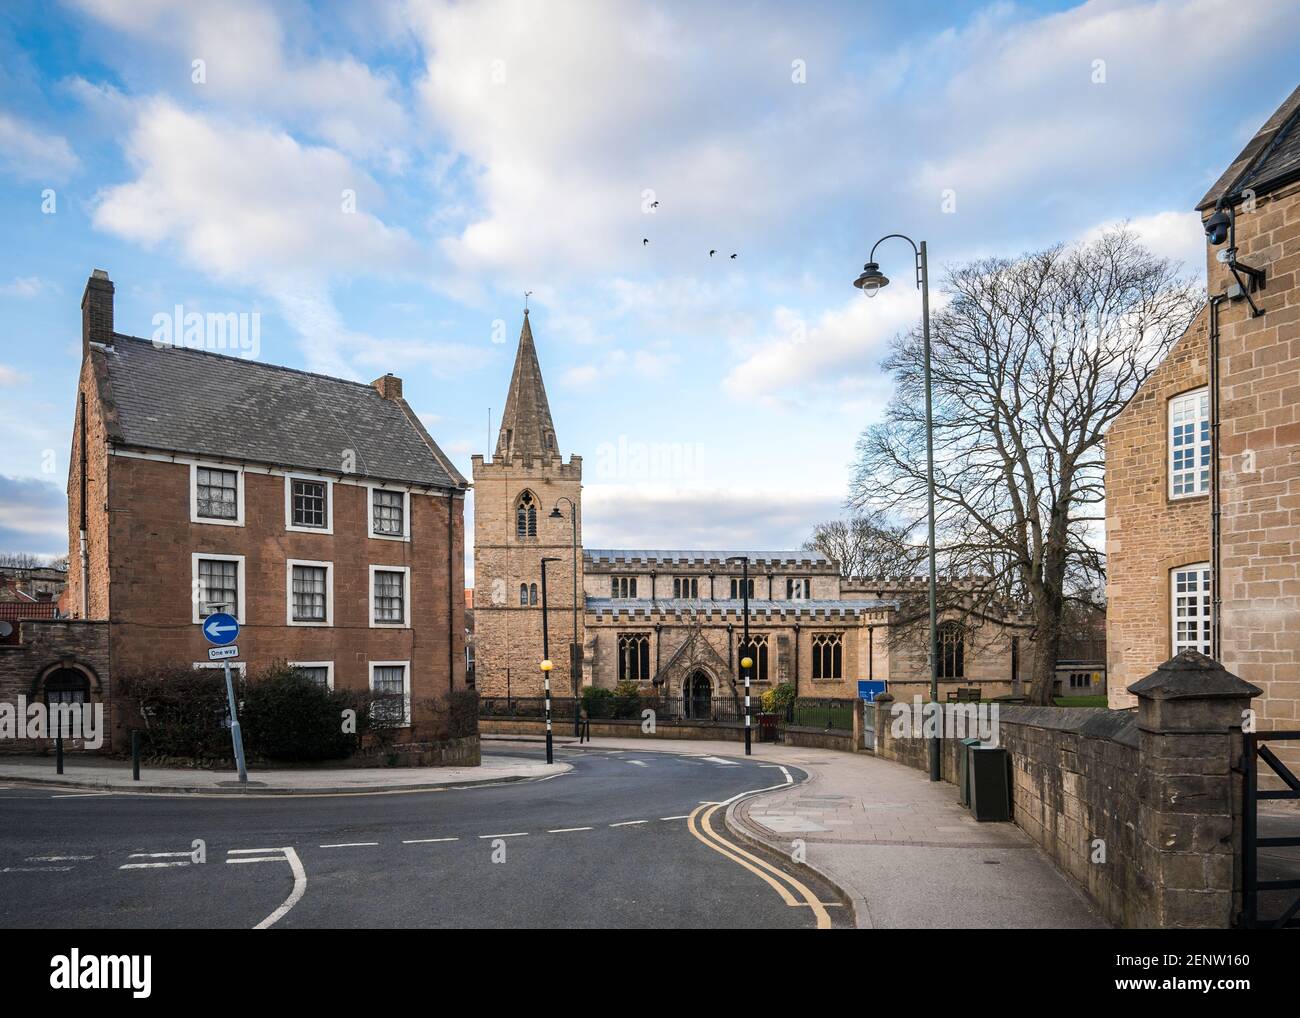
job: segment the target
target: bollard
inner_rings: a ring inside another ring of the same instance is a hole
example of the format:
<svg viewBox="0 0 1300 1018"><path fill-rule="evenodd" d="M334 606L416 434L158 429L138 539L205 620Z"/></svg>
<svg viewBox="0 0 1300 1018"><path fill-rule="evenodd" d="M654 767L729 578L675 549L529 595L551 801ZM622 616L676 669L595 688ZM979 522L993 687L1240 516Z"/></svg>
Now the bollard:
<svg viewBox="0 0 1300 1018"><path fill-rule="evenodd" d="M132 759L133 781L140 781L140 733L137 731L131 731L131 749Z"/></svg>
<svg viewBox="0 0 1300 1018"><path fill-rule="evenodd" d="M64 774L64 764L63 741L61 731L56 737L56 772L59 776Z"/></svg>

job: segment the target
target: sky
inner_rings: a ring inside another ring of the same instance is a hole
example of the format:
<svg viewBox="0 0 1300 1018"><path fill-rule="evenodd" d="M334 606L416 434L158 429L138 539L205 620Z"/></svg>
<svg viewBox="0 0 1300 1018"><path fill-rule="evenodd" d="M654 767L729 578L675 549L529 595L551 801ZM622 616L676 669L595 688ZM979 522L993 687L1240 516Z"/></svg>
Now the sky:
<svg viewBox="0 0 1300 1018"><path fill-rule="evenodd" d="M883 244L878 260L896 283L868 301L851 284L877 237L899 231L927 241L938 301L945 265L1081 240L1127 220L1152 249L1203 277L1205 245L1192 206L1298 82L1300 7L1290 0L1104 0L1087 3L644 3L633 0L330 2L75 0L3 6L0 27L0 551L66 554L66 479L80 351L80 297L91 269L106 269L116 284L116 330L147 338L171 311L259 315L259 359L367 382L388 371L403 377L406 398L467 477L471 454L493 449L526 294L562 453L584 456L584 544L593 547L798 548L816 522L842 515L855 439L882 412L891 388L879 365L892 337L920 316L906 242Z"/></svg>

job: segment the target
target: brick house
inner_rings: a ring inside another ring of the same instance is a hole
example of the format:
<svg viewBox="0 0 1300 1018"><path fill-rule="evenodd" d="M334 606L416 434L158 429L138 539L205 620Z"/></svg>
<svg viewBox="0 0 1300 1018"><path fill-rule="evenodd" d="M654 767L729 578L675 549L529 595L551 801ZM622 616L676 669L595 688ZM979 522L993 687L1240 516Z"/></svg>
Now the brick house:
<svg viewBox="0 0 1300 1018"><path fill-rule="evenodd" d="M436 737L444 730L446 697L465 685L463 572L464 496L468 486L402 397L402 380L386 374L369 385L120 334L113 329L113 282L96 269L83 294L83 356L68 484L70 564L66 605L79 618L109 621L110 663L115 674L180 663L209 668L201 621L220 606L241 620L239 667L255 672L277 661L289 662L329 687L402 693L412 740ZM114 745L123 741L130 712L106 695Z"/></svg>
<svg viewBox="0 0 1300 1018"><path fill-rule="evenodd" d="M1231 671L1265 691L1254 703L1261 729L1300 727L1300 285L1300 90L1295 89L1196 207L1206 222L1218 214L1224 230L1207 245L1208 299L1206 306L1111 427L1106 447L1109 697L1112 707L1131 706L1126 688L1173 654L1190 647L1217 658Z"/></svg>

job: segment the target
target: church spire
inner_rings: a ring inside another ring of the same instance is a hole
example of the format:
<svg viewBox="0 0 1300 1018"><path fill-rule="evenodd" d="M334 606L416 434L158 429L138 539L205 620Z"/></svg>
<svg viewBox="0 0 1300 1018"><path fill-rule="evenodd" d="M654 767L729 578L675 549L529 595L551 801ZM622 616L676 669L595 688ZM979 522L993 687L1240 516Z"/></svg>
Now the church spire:
<svg viewBox="0 0 1300 1018"><path fill-rule="evenodd" d="M559 455L555 432L526 308L515 363L502 418L495 458L509 458L517 454L536 456Z"/></svg>

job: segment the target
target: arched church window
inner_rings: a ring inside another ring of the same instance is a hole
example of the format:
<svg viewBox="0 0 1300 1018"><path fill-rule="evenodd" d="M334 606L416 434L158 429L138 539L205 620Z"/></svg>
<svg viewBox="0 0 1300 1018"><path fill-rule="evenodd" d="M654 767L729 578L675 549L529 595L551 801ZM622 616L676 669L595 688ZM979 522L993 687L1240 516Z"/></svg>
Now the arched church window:
<svg viewBox="0 0 1300 1018"><path fill-rule="evenodd" d="M526 583L521 583L519 593L519 602L520 606L528 606L528 588Z"/></svg>
<svg viewBox="0 0 1300 1018"><path fill-rule="evenodd" d="M938 632L939 642L939 679L961 679L965 677L964 666L964 633L960 624L953 622L941 625Z"/></svg>
<svg viewBox="0 0 1300 1018"><path fill-rule="evenodd" d="M523 538L528 537L535 538L537 534L537 511L536 502L531 492L525 491L519 497L516 504L516 523L517 537Z"/></svg>
<svg viewBox="0 0 1300 1018"><path fill-rule="evenodd" d="M538 604L538 587L535 583L530 585L529 590L529 601L530 605L535 606Z"/></svg>

